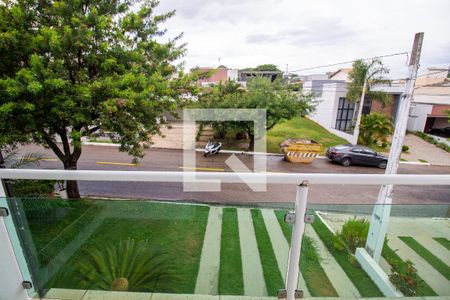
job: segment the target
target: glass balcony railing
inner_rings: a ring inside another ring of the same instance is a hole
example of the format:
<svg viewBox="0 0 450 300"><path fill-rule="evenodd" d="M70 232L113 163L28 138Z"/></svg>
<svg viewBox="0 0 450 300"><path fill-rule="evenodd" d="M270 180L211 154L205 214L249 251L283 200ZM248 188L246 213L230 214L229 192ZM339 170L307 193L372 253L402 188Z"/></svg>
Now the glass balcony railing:
<svg viewBox="0 0 450 300"><path fill-rule="evenodd" d="M209 204L190 201L138 200L85 198L80 199L3 197L0 201L2 207L7 205L12 222L5 222L11 240L18 237L22 251L29 269L36 297L66 299L133 299L139 296L161 295L167 299L191 299L201 295L202 299L218 299L222 296L265 297L285 297L291 249L294 244L293 227L290 214L295 210L295 201L288 203L267 202L259 204L255 199L232 204ZM335 297L344 298L389 297L390 293L383 289L388 286L399 296L450 296L450 241L449 204L418 204L390 205L389 226L382 253L375 270L381 270L385 276L385 283L380 285L379 279L361 260L361 248L365 247L374 208L382 206L371 205L307 203L306 210L312 220L306 222L302 239L297 287L299 297Z"/></svg>

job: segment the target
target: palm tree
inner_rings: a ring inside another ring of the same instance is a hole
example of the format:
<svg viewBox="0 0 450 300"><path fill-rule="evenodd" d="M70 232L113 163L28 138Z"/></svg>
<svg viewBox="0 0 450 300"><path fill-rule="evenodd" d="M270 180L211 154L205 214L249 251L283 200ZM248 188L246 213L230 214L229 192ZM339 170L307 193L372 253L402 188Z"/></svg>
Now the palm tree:
<svg viewBox="0 0 450 300"><path fill-rule="evenodd" d="M6 184L9 196L38 196L47 195L52 192L53 192L56 181L32 180L16 180L12 181L7 181ZM20 156L16 146L6 146L0 147L0 168L7 168L14 169L34 166L38 166L43 157L43 155L37 152L30 152Z"/></svg>
<svg viewBox="0 0 450 300"><path fill-rule="evenodd" d="M360 133L358 142L364 145L373 145L379 142L385 143L388 137L393 131L393 125L390 119L386 116L379 113L374 112L362 117L360 128Z"/></svg>
<svg viewBox="0 0 450 300"><path fill-rule="evenodd" d="M371 87L381 84L389 84L392 82L384 77L384 75L389 73L389 69L384 66L381 60L377 59L374 59L367 63L363 60L358 60L353 63L352 69L349 73L350 82L347 86L347 99L351 102L356 103L353 117L354 123L355 121L354 130L355 140L358 140L360 125L362 108L364 104L363 102L366 97L368 98L375 99L381 103L383 107L392 102L392 98L390 94L380 91L373 91Z"/></svg>
<svg viewBox="0 0 450 300"><path fill-rule="evenodd" d="M40 161L43 157L41 153L33 152L27 153L20 157L18 151L15 147L8 146L0 148L0 168L20 168L29 166L33 165L35 166L39 165Z"/></svg>
<svg viewBox="0 0 450 300"><path fill-rule="evenodd" d="M75 266L76 272L80 278L81 284L84 288L119 291L152 292L161 280L168 281L175 279L173 267L165 254L152 246L148 240L135 241L134 239L121 240L117 245L102 246L90 248L82 260Z"/></svg>

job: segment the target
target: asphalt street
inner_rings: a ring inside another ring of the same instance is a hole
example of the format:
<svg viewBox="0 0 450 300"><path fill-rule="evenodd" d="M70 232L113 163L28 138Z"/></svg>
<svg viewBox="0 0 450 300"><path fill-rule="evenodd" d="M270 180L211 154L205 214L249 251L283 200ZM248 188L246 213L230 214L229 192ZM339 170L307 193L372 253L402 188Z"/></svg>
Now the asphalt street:
<svg viewBox="0 0 450 300"><path fill-rule="evenodd" d="M291 185L268 185L267 192L254 192L246 184L222 184L221 192L183 192L183 184L171 183L117 182L101 182L79 181L80 192L83 196L134 199L152 199L186 201L246 205L272 205L291 206L295 199L296 187ZM148 149L145 156L138 165L132 164L132 159L127 154L119 152L116 147L104 146L85 146L77 168L81 170L123 170L126 177L126 171L192 171L183 168L183 156L181 150L157 149ZM379 186L360 186L348 184L349 185L330 185L310 186L308 202L320 204L373 204L376 200ZM284 161L280 156L267 156L267 172L312 173L382 174L384 170L371 167L354 166L346 167L333 163L326 159L317 159L310 164L294 164ZM450 204L450 186L396 186L394 190L394 204ZM196 153L196 169L203 172L214 171L230 172L231 170L224 162L231 154L223 153L210 157L204 158L201 153ZM28 145L20 149L21 152L40 152L47 158L34 168L53 169L63 169L62 164L50 150L34 145ZM450 167L400 164L399 174L450 174ZM251 169L253 164L253 155L237 154L238 158Z"/></svg>

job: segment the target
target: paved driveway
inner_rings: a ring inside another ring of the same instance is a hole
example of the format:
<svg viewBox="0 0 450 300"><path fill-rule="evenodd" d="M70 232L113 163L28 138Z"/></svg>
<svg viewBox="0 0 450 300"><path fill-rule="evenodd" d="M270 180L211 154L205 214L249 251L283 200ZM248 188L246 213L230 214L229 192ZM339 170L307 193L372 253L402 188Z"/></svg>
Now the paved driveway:
<svg viewBox="0 0 450 300"><path fill-rule="evenodd" d="M407 134L404 145L410 146L409 153L402 153L402 158L408 161L415 161L424 160L432 164L450 166L450 154L442 149L435 146L436 145L431 144L412 134Z"/></svg>
<svg viewBox="0 0 450 300"><path fill-rule="evenodd" d="M152 139L153 143L152 148L177 149L183 149L183 129L185 125L181 122L172 122L168 124L170 126L165 126L161 128L161 132L163 136L153 136Z"/></svg>

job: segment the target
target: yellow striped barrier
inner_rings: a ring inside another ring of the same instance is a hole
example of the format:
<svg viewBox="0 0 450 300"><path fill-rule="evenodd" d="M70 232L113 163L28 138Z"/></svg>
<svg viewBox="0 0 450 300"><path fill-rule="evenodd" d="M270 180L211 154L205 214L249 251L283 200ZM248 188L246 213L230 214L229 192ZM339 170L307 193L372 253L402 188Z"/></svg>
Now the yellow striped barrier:
<svg viewBox="0 0 450 300"><path fill-rule="evenodd" d="M322 149L322 145L312 140L296 139L289 139L280 144L280 145L284 154L285 160L295 163L310 163L318 156Z"/></svg>

